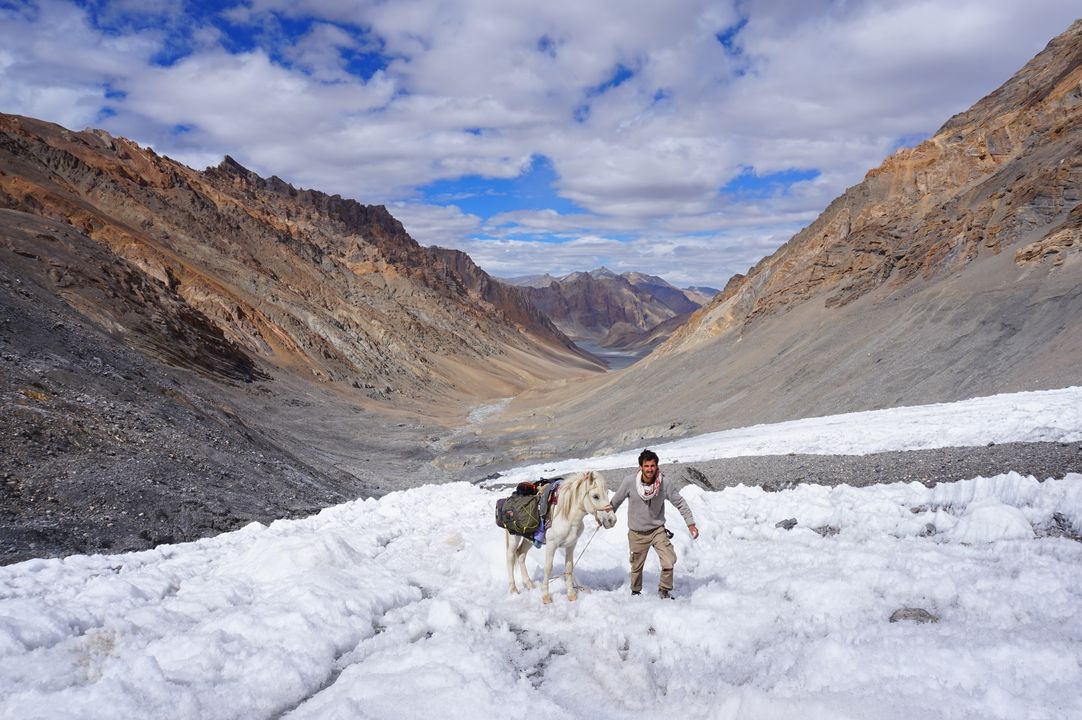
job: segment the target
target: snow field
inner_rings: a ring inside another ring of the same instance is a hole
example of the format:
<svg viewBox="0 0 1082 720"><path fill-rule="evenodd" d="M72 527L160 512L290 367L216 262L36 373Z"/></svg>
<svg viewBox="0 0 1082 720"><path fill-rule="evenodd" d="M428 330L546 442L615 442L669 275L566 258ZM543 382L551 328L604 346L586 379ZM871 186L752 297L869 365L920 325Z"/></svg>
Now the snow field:
<svg viewBox="0 0 1082 720"><path fill-rule="evenodd" d="M674 510L669 523L678 555L676 601L628 595L625 510L616 529L598 532L585 550L576 577L590 590L569 604L557 561L551 606L541 605L539 590L508 596L502 537L492 518L497 492L461 483L427 487L337 506L308 519L254 526L212 539L127 555L41 560L0 568L0 717L25 718L469 718L503 715L513 706L536 718L624 718L660 712L693 718L1082 718L1082 542L1047 534L1058 523L1082 531L1082 474L1044 482L1009 474L928 488L915 483L860 488L804 486L773 494L742 486L716 493L684 488L703 535L692 542ZM940 618L938 623L888 622L893 610L920 606ZM532 550L527 562L537 580L542 553ZM647 563L647 591L657 579L656 558ZM789 517L798 521L790 532L774 526Z"/></svg>

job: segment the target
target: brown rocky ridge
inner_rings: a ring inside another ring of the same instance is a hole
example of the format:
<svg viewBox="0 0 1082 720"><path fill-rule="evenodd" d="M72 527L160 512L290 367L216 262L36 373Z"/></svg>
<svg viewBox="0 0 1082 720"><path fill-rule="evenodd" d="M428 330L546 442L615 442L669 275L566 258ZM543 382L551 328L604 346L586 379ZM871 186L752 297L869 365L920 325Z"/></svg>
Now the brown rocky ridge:
<svg viewBox="0 0 1082 720"><path fill-rule="evenodd" d="M96 131L73 133L51 124L4 115L0 119L0 204L11 209L72 225L161 284L214 325L237 348L272 365L367 390L372 400L385 400L393 392L425 402L509 394L534 380L565 376L569 365L586 370L592 364L512 290L501 295L496 306L469 289L464 279L437 254L418 245L382 206L369 206L316 191L296 189L277 178L263 179L228 158L217 167L199 173L124 139ZM529 359L524 371L517 355L551 357L548 367ZM477 378L464 379L463 365L476 369Z"/></svg>
<svg viewBox="0 0 1082 720"><path fill-rule="evenodd" d="M385 209L259 177L229 158L202 173L101 130L74 132L39 120L0 114L0 476L0 562L70 551L122 550L192 539L249 523L312 513L329 504L448 477L431 464L474 407L542 382L601 372L600 362L575 347L515 289L499 286L460 253L420 247Z"/></svg>

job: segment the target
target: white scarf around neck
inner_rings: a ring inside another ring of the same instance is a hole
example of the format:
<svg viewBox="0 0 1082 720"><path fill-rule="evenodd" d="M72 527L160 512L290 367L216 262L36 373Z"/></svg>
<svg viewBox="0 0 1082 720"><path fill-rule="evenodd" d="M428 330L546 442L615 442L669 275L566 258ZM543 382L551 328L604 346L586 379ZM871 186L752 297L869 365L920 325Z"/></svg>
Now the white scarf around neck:
<svg viewBox="0 0 1082 720"><path fill-rule="evenodd" d="M656 480L652 485L648 486L642 482L642 474L640 469L637 474L635 484L639 495L644 501L648 501L657 496L660 490L662 479L662 474L659 470Z"/></svg>

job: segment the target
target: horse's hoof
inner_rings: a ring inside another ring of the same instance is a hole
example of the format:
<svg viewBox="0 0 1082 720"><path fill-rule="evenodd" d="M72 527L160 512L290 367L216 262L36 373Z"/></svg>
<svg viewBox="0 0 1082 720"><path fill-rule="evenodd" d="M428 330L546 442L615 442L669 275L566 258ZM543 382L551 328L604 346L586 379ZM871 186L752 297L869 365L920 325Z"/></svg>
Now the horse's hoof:
<svg viewBox="0 0 1082 720"><path fill-rule="evenodd" d="M552 604L552 599L550 595L543 595L542 600L543 604Z"/></svg>
<svg viewBox="0 0 1082 720"><path fill-rule="evenodd" d="M568 600L573 602L577 600L577 594L575 593L569 593L568 596Z"/></svg>

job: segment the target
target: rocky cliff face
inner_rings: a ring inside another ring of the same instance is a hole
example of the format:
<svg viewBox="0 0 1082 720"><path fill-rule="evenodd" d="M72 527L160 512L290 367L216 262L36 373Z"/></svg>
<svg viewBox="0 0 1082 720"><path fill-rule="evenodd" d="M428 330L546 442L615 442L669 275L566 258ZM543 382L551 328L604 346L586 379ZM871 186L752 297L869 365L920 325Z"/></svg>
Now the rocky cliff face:
<svg viewBox="0 0 1082 720"><path fill-rule="evenodd" d="M683 289L684 294L691 300L701 307L706 305L720 292L718 289L706 286L690 286Z"/></svg>
<svg viewBox="0 0 1082 720"><path fill-rule="evenodd" d="M496 280L478 267L467 254L460 251L432 246L427 249L431 255L461 278L470 293L495 307L500 308L504 315L524 332L528 331L552 344L586 356L530 299L523 289Z"/></svg>
<svg viewBox="0 0 1082 720"><path fill-rule="evenodd" d="M321 380L348 384L376 401L407 397L421 403L470 395L486 384L479 379L469 387L459 387L458 370L464 363L483 375L488 367L495 378L493 395L516 390L507 367L509 349L549 358L548 366L531 367L519 384L581 371L591 363L517 298L478 294L468 286L489 282L475 266L468 281L438 255L418 245L382 206L371 206L316 191L296 189L278 178L263 179L228 158L217 167L199 173L128 141L99 131L71 132L51 124L13 116L0 116L0 207L69 224L163 289L192 318L221 334L221 340L246 357ZM136 297L133 308L142 303L147 314L166 312L156 297ZM67 273L69 288L82 284L68 263L57 259L59 273ZM181 353L200 357L203 351L193 346ZM141 337L138 327L126 327L129 337ZM176 336L169 345L184 346L186 337ZM42 245L42 262L50 262L47 245ZM97 312L92 303L82 304L84 312ZM168 355L158 342L149 348Z"/></svg>
<svg viewBox="0 0 1082 720"><path fill-rule="evenodd" d="M522 279L523 289L533 305L537 306L564 332L573 337L593 341L604 347L632 347L659 342L668 336L674 323L666 322L677 316L686 316L701 305L661 278L638 273L616 274L604 268L588 272L578 272L545 282L537 278ZM650 334L662 323L666 323L667 332Z"/></svg>
<svg viewBox="0 0 1082 720"><path fill-rule="evenodd" d="M622 275L630 284L638 289L646 292L677 315L690 313L696 310L704 304L698 298L701 294L676 288L662 278L638 272L629 272Z"/></svg>
<svg viewBox="0 0 1082 720"><path fill-rule="evenodd" d="M899 151L833 202L819 218L744 276L737 276L710 306L673 338L668 350L699 342L822 295L826 308L842 307L873 292L882 298L902 291L916 281L931 281L962 270L980 256L1011 252L1020 269L1050 258L1054 264L1079 251L1082 189L1082 23L1076 23L999 89L948 122L928 141Z"/></svg>
<svg viewBox="0 0 1082 720"><path fill-rule="evenodd" d="M1082 20L1058 38L999 89L948 122L932 137L914 148L900 150L829 205L815 221L744 275L734 276L718 296L694 315L651 355L625 371L544 396L532 394L506 409L516 420L522 452L536 458L593 433L576 451L631 446L690 433L848 411L953 400L1002 392L1055 388L1082 383L1082 180ZM521 417L546 419L523 423Z"/></svg>

